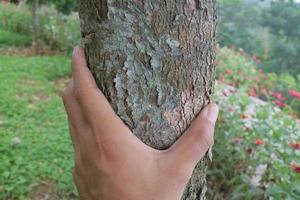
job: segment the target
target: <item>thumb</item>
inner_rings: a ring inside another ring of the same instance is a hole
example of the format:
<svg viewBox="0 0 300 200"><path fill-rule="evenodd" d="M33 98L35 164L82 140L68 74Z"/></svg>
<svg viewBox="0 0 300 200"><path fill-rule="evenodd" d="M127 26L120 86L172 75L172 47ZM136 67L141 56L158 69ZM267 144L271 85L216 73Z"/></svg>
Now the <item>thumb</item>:
<svg viewBox="0 0 300 200"><path fill-rule="evenodd" d="M214 128L218 115L219 111L218 107L215 103L211 103L205 107L200 113L197 118L193 121L191 125L186 131L180 139L170 148L168 152L170 157L169 158L174 166L181 166L185 168L189 167L192 171L200 159L204 156L208 149L213 145L214 141Z"/></svg>

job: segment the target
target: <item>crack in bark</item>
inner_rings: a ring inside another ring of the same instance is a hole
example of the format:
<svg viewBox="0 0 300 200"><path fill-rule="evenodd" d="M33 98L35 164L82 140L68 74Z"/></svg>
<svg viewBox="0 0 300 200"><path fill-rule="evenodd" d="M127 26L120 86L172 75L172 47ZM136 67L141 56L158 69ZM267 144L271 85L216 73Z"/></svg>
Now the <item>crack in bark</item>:
<svg viewBox="0 0 300 200"><path fill-rule="evenodd" d="M108 19L107 18L108 9L107 0L97 0L97 1L100 5L101 3L100 8L95 1L96 0L92 0L93 3L96 10L97 20L99 24L100 25L104 19Z"/></svg>

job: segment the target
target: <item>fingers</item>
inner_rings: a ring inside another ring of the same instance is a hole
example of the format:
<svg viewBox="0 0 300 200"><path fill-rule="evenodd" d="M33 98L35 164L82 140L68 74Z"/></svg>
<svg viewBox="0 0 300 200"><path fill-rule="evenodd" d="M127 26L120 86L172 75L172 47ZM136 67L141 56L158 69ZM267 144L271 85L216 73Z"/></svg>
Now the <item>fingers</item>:
<svg viewBox="0 0 300 200"><path fill-rule="evenodd" d="M182 166L186 169L187 166L192 171L198 162L205 154L209 148L213 145L214 141L214 126L217 119L219 110L217 104L211 103L204 108L196 119L192 123L191 125L181 138L167 151L168 156L170 156L170 160L174 166Z"/></svg>
<svg viewBox="0 0 300 200"><path fill-rule="evenodd" d="M85 58L84 50L78 47L74 49L72 63L72 76L74 80L74 85L75 95L87 119L90 119L91 122L95 118L99 123L99 117L104 119L104 116L114 116L115 114L105 97L102 93L97 87L96 83L92 75L87 66Z"/></svg>
<svg viewBox="0 0 300 200"><path fill-rule="evenodd" d="M97 88L96 82L95 81L91 73L88 68L87 63L85 58L85 54L84 49L81 48L81 47L78 47L74 48L72 59L72 75L76 85L81 88L82 87L83 89L92 88Z"/></svg>
<svg viewBox="0 0 300 200"><path fill-rule="evenodd" d="M111 133L112 131L116 131L116 127L120 128L121 127L127 131L129 130L124 124L120 118L116 115L110 104L107 100L103 94L98 88L94 79L89 69L88 69L84 51L82 48L78 47L74 49L72 61L72 75L74 82L74 91L75 97L79 105L81 111L84 117L92 128L97 128L101 132Z"/></svg>
<svg viewBox="0 0 300 200"><path fill-rule="evenodd" d="M63 100L66 111L70 122L75 128L81 127L85 127L86 125L86 121L83 116L78 103L76 100L74 92L74 82L72 78L70 82L68 85L65 90L63 94Z"/></svg>

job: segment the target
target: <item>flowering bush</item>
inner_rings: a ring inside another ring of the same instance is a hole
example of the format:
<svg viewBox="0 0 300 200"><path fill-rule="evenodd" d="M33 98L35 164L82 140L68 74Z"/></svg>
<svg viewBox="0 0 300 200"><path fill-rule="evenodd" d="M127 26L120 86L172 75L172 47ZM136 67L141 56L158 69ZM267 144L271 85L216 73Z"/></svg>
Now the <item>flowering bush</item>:
<svg viewBox="0 0 300 200"><path fill-rule="evenodd" d="M265 102L253 97L249 97L245 91L235 89L230 86L218 83L216 87L215 101L220 105L221 111L217 127L216 136L216 144L214 148L214 158L211 167L209 171L210 199L220 197L223 199L300 199L300 125L299 120L290 115L288 110L281 110L272 103Z"/></svg>
<svg viewBox="0 0 300 200"><path fill-rule="evenodd" d="M250 87L253 83L257 79L259 74L255 67L255 66L254 62L253 62L244 56L242 51L240 52L235 52L228 48L224 47L225 48L218 49L217 54L217 76L219 80L226 83L236 87L240 87L242 86L246 87Z"/></svg>
<svg viewBox="0 0 300 200"><path fill-rule="evenodd" d="M288 74L282 74L278 75L273 73L266 74L261 70L258 69L256 65L260 61L255 58L251 58L243 52L241 51L236 52L228 48L222 48L218 50L217 59L217 79L222 82L235 87L239 88L244 91L248 93L248 95L262 99L262 100L271 101L277 106L289 110L290 114L300 116L300 85L297 79L292 76Z"/></svg>

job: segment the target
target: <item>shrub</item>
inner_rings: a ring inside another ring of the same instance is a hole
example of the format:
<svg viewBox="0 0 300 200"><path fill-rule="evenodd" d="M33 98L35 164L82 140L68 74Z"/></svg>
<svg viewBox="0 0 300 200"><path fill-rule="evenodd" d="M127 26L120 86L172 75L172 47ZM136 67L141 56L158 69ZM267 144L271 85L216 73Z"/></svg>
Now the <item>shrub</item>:
<svg viewBox="0 0 300 200"><path fill-rule="evenodd" d="M31 44L31 37L27 36L29 35L24 35L9 31L4 30L0 30L0 47L15 46L27 46Z"/></svg>
<svg viewBox="0 0 300 200"><path fill-rule="evenodd" d="M65 50L69 49L80 42L80 26L78 16L75 14L68 15L64 15L56 10L54 6L41 6L38 11L39 21L39 40L40 46L46 45L51 47L52 49ZM29 9L26 5L22 6L17 6L9 4L0 4L0 28L3 30L7 30L19 35L24 35L23 39L31 37L31 31L32 23L31 14ZM20 46L13 43L14 40L10 40L9 45L16 46ZM27 40L24 44L29 44Z"/></svg>
<svg viewBox="0 0 300 200"><path fill-rule="evenodd" d="M0 28L4 30L14 31L14 32L27 35L31 34L31 15L29 11L26 6L17 6L10 4L4 4L0 3Z"/></svg>
<svg viewBox="0 0 300 200"><path fill-rule="evenodd" d="M218 49L217 54L217 77L220 79L226 79L228 83L232 85L237 87L242 86L247 86L247 87L253 84L253 82L258 75L259 74L257 70L256 71L256 66L254 62L245 56L244 55L243 51L234 51L226 47Z"/></svg>
<svg viewBox="0 0 300 200"><path fill-rule="evenodd" d="M289 107L292 114L296 114L300 117L300 99L295 97L288 92L292 90L296 92L300 91L299 82L295 77L287 73L284 73L279 75L272 73L267 74L257 68L256 63L260 63L258 59L254 57L250 58L247 54L242 51L235 51L231 49L225 47L218 50L217 59L217 78L222 82L238 88L242 89L246 92L251 96L258 97L264 100L273 102L276 105L280 107Z"/></svg>
<svg viewBox="0 0 300 200"><path fill-rule="evenodd" d="M210 194L215 197L220 196L224 199L300 199L300 153L300 138L299 134L300 126L299 121L292 116L285 110L281 111L271 103L267 103L257 99L250 97L244 92L222 84L217 84L215 98L219 105L221 111L216 132L216 143L214 149L214 158L209 173Z"/></svg>
<svg viewBox="0 0 300 200"><path fill-rule="evenodd" d="M221 111L216 132L216 144L214 150L215 157L209 172L210 187L211 200L217 196L223 199L300 199L300 181L299 177L300 171L300 139L299 135L300 123L295 113L300 114L300 89L298 80L288 73L278 75L274 73L266 74L257 69L256 65L259 61L255 58L251 58L241 51L237 52L231 49L225 48L218 49L217 62L217 76L219 81L216 87L215 101L219 103ZM261 99L267 100L264 103Z"/></svg>
<svg viewBox="0 0 300 200"><path fill-rule="evenodd" d="M64 15L58 12L53 6L48 7L44 6L39 9L38 14L40 18L40 37L45 43L53 48L64 50L70 48L79 43L80 39L80 26L78 16L75 14L68 15Z"/></svg>

